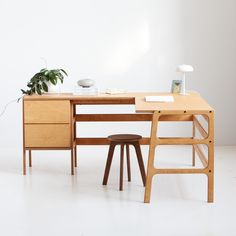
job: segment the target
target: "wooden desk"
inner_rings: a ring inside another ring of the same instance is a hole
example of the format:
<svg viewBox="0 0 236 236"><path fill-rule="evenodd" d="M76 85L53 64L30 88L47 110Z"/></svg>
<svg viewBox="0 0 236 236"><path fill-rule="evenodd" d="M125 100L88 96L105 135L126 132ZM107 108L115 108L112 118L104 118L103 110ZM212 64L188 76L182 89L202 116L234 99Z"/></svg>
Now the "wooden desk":
<svg viewBox="0 0 236 236"><path fill-rule="evenodd" d="M74 166L77 165L76 148L77 145L105 145L109 143L106 137L95 138L90 137L84 138L80 138L76 136L76 122L98 122L107 121L111 122L122 121L129 122L142 121L151 121L152 125L150 137L144 137L141 141L141 145L150 145L147 170L147 181L145 189L145 193L144 202L150 202L151 189L153 176L157 174L205 174L208 178L208 202L213 202L214 182L214 110L203 100L199 94L194 92L187 96L174 94L174 103L146 103L144 97L148 95L163 95L159 93L131 93L116 95L101 94L97 96L77 96L72 94L24 96L23 104L23 173L26 174L26 151L29 150L29 164L31 167L31 150L49 150L60 149L71 150L71 174L74 175ZM193 149L192 163L195 167L195 152L202 163L202 168L168 169L154 168L155 149L157 145L191 145ZM162 121L188 121L192 123L193 129L193 136L186 138L164 138L158 137L158 124ZM135 105L136 113L132 114L76 114L76 105L106 105L111 105ZM208 130L205 130L198 118L202 116L208 125ZM204 143L208 148L208 155L206 156L201 146Z"/></svg>

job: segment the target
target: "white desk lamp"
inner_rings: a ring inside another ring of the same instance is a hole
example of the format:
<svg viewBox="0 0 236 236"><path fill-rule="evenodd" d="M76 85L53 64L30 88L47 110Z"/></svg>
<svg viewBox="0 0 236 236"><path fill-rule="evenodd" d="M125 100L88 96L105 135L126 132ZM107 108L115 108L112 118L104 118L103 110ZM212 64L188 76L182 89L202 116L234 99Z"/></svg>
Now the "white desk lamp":
<svg viewBox="0 0 236 236"><path fill-rule="evenodd" d="M180 94L183 95L189 95L186 93L185 86L185 73L188 72L193 72L194 69L193 68L191 65L187 65L183 64L182 65L178 65L176 69L177 72L181 72L183 73L182 84L182 90Z"/></svg>

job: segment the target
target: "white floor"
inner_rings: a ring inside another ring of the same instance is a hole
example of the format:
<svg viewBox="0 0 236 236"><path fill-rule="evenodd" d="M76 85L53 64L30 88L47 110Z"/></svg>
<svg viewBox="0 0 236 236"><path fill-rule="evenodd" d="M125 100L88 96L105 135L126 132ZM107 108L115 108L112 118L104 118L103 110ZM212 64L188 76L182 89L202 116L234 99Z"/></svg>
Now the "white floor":
<svg viewBox="0 0 236 236"><path fill-rule="evenodd" d="M236 147L217 147L215 153L215 202L211 204L207 203L207 191L206 177L202 175L162 175L154 178L152 195L150 204L143 204L144 189L142 185L136 159L132 154L132 183L127 183L125 175L124 192L118 191L119 171L119 157L117 152L112 167L108 185L105 187L101 185L106 157L107 147L81 147L78 152L79 156L79 165L75 176L70 176L69 152L46 151L33 153L33 166L26 177L21 175L21 154L19 150L0 149L0 236L19 236L76 235L81 236L100 235L104 236L109 235L157 235L164 236L183 235L210 236L223 235L232 236L236 234ZM157 164L161 166L173 164L175 166L183 165L185 167L191 166L191 150L187 147L164 147L157 152L158 159ZM147 160L147 147L143 151L145 164Z"/></svg>

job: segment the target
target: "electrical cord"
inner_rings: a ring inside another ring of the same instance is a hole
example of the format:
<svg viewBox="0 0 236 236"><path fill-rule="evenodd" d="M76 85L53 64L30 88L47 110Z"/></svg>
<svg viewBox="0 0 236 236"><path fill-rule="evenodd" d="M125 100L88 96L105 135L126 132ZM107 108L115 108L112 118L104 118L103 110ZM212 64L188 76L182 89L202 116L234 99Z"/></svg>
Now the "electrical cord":
<svg viewBox="0 0 236 236"><path fill-rule="evenodd" d="M10 101L6 104L0 114L0 119L2 117L7 109L7 107L11 104L15 102L19 103L19 102L23 96L22 96L18 98Z"/></svg>

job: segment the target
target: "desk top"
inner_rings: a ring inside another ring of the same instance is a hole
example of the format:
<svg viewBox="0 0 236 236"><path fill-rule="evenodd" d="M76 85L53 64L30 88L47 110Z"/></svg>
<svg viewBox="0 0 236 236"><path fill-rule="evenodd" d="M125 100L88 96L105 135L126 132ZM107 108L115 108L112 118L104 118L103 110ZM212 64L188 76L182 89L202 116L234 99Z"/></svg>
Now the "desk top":
<svg viewBox="0 0 236 236"><path fill-rule="evenodd" d="M186 111L194 112L195 111L200 112L198 111L206 112L213 111L213 108L196 92L192 92L188 95L185 96L177 94L163 93L149 93L141 92L139 93L128 93L112 95L106 94L102 94L90 96L74 95L71 93L51 94L35 95L27 96L29 95L24 96L24 101L37 100L69 100L76 104L134 104L137 112L152 112L157 110L166 113L174 112L175 113ZM145 96L159 96L161 95L173 95L174 99L174 102L145 102Z"/></svg>

